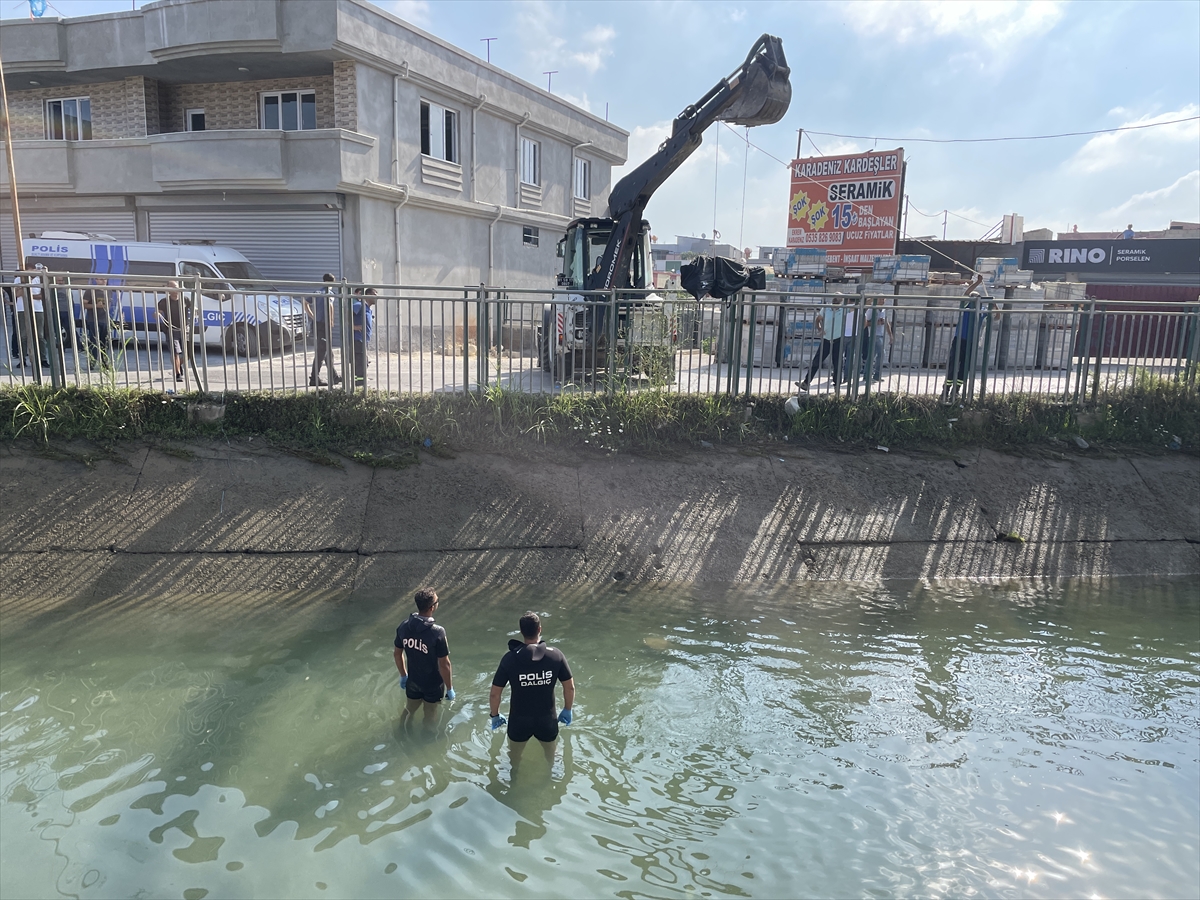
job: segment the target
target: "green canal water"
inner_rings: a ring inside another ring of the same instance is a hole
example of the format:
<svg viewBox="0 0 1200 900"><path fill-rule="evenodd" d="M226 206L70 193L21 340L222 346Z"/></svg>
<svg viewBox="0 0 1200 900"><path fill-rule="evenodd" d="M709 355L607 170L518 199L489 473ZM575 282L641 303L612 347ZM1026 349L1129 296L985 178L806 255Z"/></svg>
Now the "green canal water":
<svg viewBox="0 0 1200 900"><path fill-rule="evenodd" d="M1116 581L1104 584L714 590L579 591L557 596L506 591L444 596L438 620L448 628L458 698L432 730L403 729L390 641L409 599L300 604L288 611L204 609L204 600L164 608L100 606L96 613L4 628L0 661L0 897L544 897L1023 896L1182 897L1200 892L1200 588L1189 582ZM532 747L514 773L502 734L488 731L486 703L491 674L526 607L543 611L545 633L570 659L578 688L575 724L565 729L552 767Z"/></svg>

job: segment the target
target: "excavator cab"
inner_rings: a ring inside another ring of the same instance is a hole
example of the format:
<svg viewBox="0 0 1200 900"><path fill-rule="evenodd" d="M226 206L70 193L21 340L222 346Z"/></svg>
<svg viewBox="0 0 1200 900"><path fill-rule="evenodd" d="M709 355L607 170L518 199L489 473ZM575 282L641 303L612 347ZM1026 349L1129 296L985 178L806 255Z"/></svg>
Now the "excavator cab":
<svg viewBox="0 0 1200 900"><path fill-rule="evenodd" d="M558 286L581 290L593 289L599 273L600 263L611 237L614 225L610 218L589 218L572 221L557 246L557 254L564 262L557 280ZM650 274L652 272L649 223L643 220L631 252L627 274L616 279L614 286L620 288L648 289L653 287Z"/></svg>
<svg viewBox="0 0 1200 900"><path fill-rule="evenodd" d="M718 117L722 121L750 127L776 123L781 120L789 108L791 97L790 71L784 55L780 38L764 33L751 49L741 70L729 79L731 88L737 85L733 80L739 77L743 83L734 100Z"/></svg>
<svg viewBox="0 0 1200 900"><path fill-rule="evenodd" d="M542 368L560 382L571 379L576 370L594 372L606 365L615 365L627 374L646 370L645 358L653 354L661 369L669 353L664 349L655 355L648 349L673 346L675 336L656 301L646 305L646 289L653 289L649 223L643 219L632 243L627 268L613 279L613 293L588 294L603 278L599 270L616 225L608 218L588 218L573 220L557 246L557 254L564 262L556 283L566 290L545 307L538 342ZM617 344L609 346L614 336Z"/></svg>

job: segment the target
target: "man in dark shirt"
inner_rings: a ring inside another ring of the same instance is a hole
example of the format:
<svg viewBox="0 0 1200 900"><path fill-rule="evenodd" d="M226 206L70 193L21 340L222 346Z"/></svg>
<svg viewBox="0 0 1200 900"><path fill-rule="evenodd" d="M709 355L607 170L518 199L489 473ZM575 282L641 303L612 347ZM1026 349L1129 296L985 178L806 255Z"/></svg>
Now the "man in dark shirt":
<svg viewBox="0 0 1200 900"><path fill-rule="evenodd" d="M314 321L315 343L314 360L310 377L310 386L323 386L327 384L319 377L322 364L326 367L331 383L336 384L342 380L333 366L332 343L332 328L334 316L333 303L334 296L337 292L335 275L326 272L322 277L327 286L320 295L304 301L306 309Z"/></svg>
<svg viewBox="0 0 1200 900"><path fill-rule="evenodd" d="M172 355L174 376L176 383L184 380L184 329L187 325L185 309L178 282L173 280L167 283L166 294L158 303L159 322L159 330L167 332Z"/></svg>
<svg viewBox="0 0 1200 900"><path fill-rule="evenodd" d="M446 699L453 701L456 695L452 687L452 672L445 629L434 622L433 615L439 605L438 595L430 588L421 588L414 596L417 612L409 616L397 629L394 645L394 659L400 675L399 683L406 693L406 705L401 717L401 724L406 723L420 705L424 703L424 720L431 725L444 692Z"/></svg>
<svg viewBox="0 0 1200 900"><path fill-rule="evenodd" d="M570 725L575 694L572 674L564 655L559 650L546 646L541 636L540 618L536 613L528 612L520 619L519 625L523 640L510 640L508 653L503 657L493 679L490 695L491 726L494 731L507 722L513 765L517 763L528 739L536 736L541 743L547 760L553 761L559 724ZM511 685L510 713L507 720L499 714L499 706L505 685ZM555 682L562 682L564 709L555 717Z"/></svg>
<svg viewBox="0 0 1200 900"><path fill-rule="evenodd" d="M93 280L93 286L81 292L81 310L84 321L84 345L93 367L107 368L110 364L111 341L110 336L110 297L107 288L107 278L98 277Z"/></svg>

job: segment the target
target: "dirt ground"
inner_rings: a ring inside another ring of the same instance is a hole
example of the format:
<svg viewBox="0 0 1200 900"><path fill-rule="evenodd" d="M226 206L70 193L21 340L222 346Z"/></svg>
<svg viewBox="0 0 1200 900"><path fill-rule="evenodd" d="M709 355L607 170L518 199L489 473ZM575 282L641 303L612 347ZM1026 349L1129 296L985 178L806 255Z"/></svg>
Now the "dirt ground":
<svg viewBox="0 0 1200 900"><path fill-rule="evenodd" d="M423 454L420 464L399 471L347 462L344 470L311 463L247 440L162 448L130 443L126 459L51 459L27 450L6 450L0 458L0 608L7 623L169 596L220 596L247 603L405 595L426 582L441 589L526 584L627 587L680 582L756 582L778 588L818 581L1200 574L1200 465L1185 455L1035 458L980 451L954 456L777 448L769 455L716 446L661 459L541 449L501 454L465 452L450 460ZM1019 541L996 540L998 532L1017 534Z"/></svg>

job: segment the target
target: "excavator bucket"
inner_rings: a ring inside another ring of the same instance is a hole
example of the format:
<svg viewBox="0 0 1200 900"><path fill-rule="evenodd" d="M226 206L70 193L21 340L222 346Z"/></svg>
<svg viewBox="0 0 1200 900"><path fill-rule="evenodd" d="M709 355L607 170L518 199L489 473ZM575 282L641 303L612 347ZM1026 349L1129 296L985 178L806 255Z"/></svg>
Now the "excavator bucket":
<svg viewBox="0 0 1200 900"><path fill-rule="evenodd" d="M738 97L720 116L721 120L737 125L754 126L773 124L781 120L788 110L791 98L790 71L783 52L781 39L765 33L754 45L741 69L729 77L729 82L739 79L745 83Z"/></svg>

